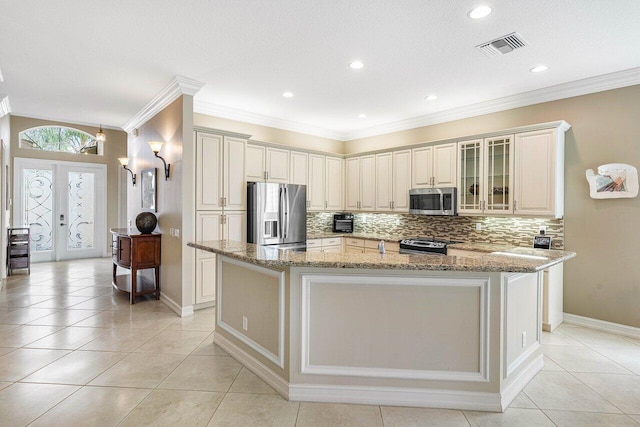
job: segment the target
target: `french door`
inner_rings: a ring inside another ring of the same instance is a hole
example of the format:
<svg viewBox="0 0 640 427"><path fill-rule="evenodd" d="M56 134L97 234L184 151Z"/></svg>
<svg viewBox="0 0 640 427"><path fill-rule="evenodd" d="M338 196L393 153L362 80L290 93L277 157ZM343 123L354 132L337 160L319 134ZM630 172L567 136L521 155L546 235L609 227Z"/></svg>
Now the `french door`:
<svg viewBox="0 0 640 427"><path fill-rule="evenodd" d="M106 251L106 165L97 164L16 158L14 165L14 210L13 221L14 227L30 227L30 240L31 256L33 261L51 261L104 256Z"/></svg>

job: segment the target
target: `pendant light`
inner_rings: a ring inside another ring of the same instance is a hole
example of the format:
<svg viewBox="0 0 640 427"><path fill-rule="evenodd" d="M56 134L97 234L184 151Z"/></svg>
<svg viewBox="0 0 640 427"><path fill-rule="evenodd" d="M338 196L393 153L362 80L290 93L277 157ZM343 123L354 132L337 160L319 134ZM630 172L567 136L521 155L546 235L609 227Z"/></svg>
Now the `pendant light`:
<svg viewBox="0 0 640 427"><path fill-rule="evenodd" d="M99 142L104 142L106 139L106 135L103 130L102 126L100 124L99 130L96 134L95 139Z"/></svg>

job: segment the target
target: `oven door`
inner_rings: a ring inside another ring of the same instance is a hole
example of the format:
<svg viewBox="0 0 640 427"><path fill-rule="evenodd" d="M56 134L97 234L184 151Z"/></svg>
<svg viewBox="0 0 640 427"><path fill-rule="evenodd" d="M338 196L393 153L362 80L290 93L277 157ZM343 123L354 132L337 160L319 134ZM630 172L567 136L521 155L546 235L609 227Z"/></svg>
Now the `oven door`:
<svg viewBox="0 0 640 427"><path fill-rule="evenodd" d="M353 231L353 220L351 219L348 220L344 219L334 219L333 230L333 232L339 232L352 233Z"/></svg>

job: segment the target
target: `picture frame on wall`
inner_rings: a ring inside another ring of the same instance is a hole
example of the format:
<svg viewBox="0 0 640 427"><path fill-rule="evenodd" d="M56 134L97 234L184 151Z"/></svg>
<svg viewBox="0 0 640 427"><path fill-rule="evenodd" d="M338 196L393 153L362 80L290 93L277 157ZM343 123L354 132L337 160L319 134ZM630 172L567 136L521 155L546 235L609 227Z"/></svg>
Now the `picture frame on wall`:
<svg viewBox="0 0 640 427"><path fill-rule="evenodd" d="M141 171L141 202L142 208L150 211L157 212L157 168L150 168Z"/></svg>

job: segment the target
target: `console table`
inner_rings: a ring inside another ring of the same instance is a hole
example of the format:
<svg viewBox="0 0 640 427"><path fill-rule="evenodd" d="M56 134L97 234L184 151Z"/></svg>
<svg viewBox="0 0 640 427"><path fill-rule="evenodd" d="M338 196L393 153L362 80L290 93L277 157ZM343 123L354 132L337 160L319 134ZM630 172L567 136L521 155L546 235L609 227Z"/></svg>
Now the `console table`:
<svg viewBox="0 0 640 427"><path fill-rule="evenodd" d="M130 294L130 303L135 305L135 300L138 295L155 294L156 299L160 299L160 274L161 252L161 233L143 234L128 228L111 229L112 237L113 279L112 283L115 288ZM154 268L155 273L155 280L149 280L145 278L138 280L137 271ZM117 266L131 270L131 275L116 275Z"/></svg>

